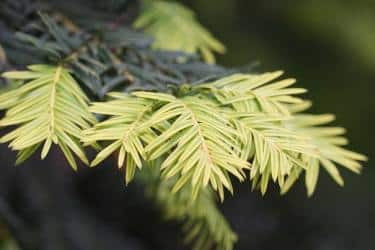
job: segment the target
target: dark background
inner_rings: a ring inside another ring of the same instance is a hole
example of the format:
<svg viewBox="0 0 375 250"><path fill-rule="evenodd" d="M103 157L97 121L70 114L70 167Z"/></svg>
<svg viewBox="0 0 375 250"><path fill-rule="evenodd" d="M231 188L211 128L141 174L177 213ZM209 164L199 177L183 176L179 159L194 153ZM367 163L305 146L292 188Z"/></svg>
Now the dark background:
<svg viewBox="0 0 375 250"><path fill-rule="evenodd" d="M183 2L195 10L201 22L227 46L227 54L218 57L218 63L228 66L237 66L255 61L260 62L259 71L284 69L287 76L298 78L298 84L310 90L306 97L314 101L313 113L333 113L337 115L336 125L347 127L352 149L366 154L370 159L359 176L344 170L345 186L341 189L322 170L315 196L307 198L302 181L286 195L281 197L276 190L271 190L264 198L257 192L251 192L249 183L238 186L234 197L228 197L222 207L224 212L240 239L235 249L242 250L286 249L291 250L375 250L375 171L372 165L375 143L371 130L375 125L375 100L374 96L375 84L375 1L369 0L288 0L284 1L258 0L191 0ZM15 225L28 228L29 234L23 238L30 239L30 246L35 240L42 243L42 249L150 249L157 250L182 249L178 225L163 222L158 211L143 196L143 189L135 184L125 190L121 175L110 161L100 168L92 169L83 168L77 173L73 173L58 152L51 153L46 161L42 162L36 157L18 168L13 167L14 156L4 145L0 145L0 198L8 203L0 202L0 210L14 214L22 214L22 220L15 218ZM33 231L44 232L45 237L33 235Z"/></svg>

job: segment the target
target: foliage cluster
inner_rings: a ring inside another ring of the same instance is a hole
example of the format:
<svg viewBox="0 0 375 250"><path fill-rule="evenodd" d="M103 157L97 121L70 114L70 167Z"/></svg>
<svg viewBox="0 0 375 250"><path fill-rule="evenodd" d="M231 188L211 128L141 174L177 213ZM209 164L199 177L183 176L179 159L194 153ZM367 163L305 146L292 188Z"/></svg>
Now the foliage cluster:
<svg viewBox="0 0 375 250"><path fill-rule="evenodd" d="M153 178L144 174L140 181L146 186L152 186L151 195L169 218L184 221L188 241L193 241L194 249L210 249L213 245L220 249L232 249L237 238L215 205L216 193L223 202L226 190L234 194L233 182L250 180L253 189L258 189L265 195L270 182L274 182L280 187L281 193L286 193L300 176L304 175L308 196L314 193L321 167L326 170L340 186L344 183L337 166L340 165L359 174L364 156L343 148L347 143L343 128L323 126L335 119L333 115L314 115L303 113L309 108L311 103L299 96L307 90L293 86L295 79L279 79L283 72L255 73L240 69L230 69L201 62L201 58L210 63L214 62L213 51L224 52L224 47L211 36L195 19L193 13L177 3L160 1L147 1L143 12L135 22L135 27L142 28L156 39L154 43L146 36L130 28L109 22L105 19L92 23L58 15L50 9L27 28L18 26L17 43L4 47L11 52L13 46L31 56L26 70L5 72L2 76L19 86L0 95L0 109L5 111L5 115L0 121L0 127L12 127L11 131L1 137L0 143L9 143L10 148L18 152L17 164L21 163L41 148L41 159L45 158L53 144L58 145L73 169L77 169L76 158L93 167L116 153L119 168L124 168L126 185L145 171L154 171ZM90 161L86 156L86 146L98 150L96 157ZM166 30L175 30L173 37L168 36Z"/></svg>

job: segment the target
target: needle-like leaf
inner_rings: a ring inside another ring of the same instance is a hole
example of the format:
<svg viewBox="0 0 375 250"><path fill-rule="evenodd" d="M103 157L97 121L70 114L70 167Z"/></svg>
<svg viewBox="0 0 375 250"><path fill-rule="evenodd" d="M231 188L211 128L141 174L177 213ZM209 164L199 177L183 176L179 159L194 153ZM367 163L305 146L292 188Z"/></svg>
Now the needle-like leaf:
<svg viewBox="0 0 375 250"><path fill-rule="evenodd" d="M272 82L272 81L282 75L283 71L277 71L275 72L268 73L253 75L255 74L236 74L223 78L212 83L205 84L195 87L198 89L205 89L214 94L221 104L226 105L232 105L236 110L250 112L254 113L254 112L290 115L290 112L285 104L299 104L303 102L303 100L293 96L307 91L302 88L288 88L295 83L295 79L288 79Z"/></svg>
<svg viewBox="0 0 375 250"><path fill-rule="evenodd" d="M24 84L20 87L0 95L0 109L7 109L5 117L0 120L0 127L13 126L19 126L4 136L0 140L1 143L10 142L10 147L14 150L19 151L17 163L23 162L39 147L43 145L41 153L41 159L45 158L53 144L58 144L72 167L77 168L73 153L85 163L88 163L85 153L79 142L81 138L81 131L88 128L97 121L88 109L88 99L68 71L61 66L33 65L28 67L29 71L17 71L4 73L3 77L24 81Z"/></svg>
<svg viewBox="0 0 375 250"><path fill-rule="evenodd" d="M145 7L139 18L135 21L134 26L137 28L144 28L145 33L150 34L155 40L153 44L154 48L158 49L177 50L192 53L200 52L204 60L209 63L215 63L215 58L213 52L224 53L226 48L217 40L202 26L197 21L195 15L191 10L177 2L157 0L145 1Z"/></svg>
<svg viewBox="0 0 375 250"><path fill-rule="evenodd" d="M341 187L344 183L336 164L340 165L356 173L360 173L361 169L361 162L366 161L367 157L361 154L356 153L343 148L348 143L347 139L343 136L345 129L338 127L326 127L322 126L334 120L334 116L329 114L323 115L315 115L299 114L295 116L295 118L286 122L287 126L292 128L300 134L307 135L309 138L309 143L316 146L317 150L317 155L313 156L308 156L304 155L302 159L308 167L306 173L305 181L309 196L312 195L315 189L319 172L319 166L320 164Z"/></svg>
<svg viewBox="0 0 375 250"><path fill-rule="evenodd" d="M209 184L216 192L217 190L222 200L224 197L224 187L233 193L233 190L229 174L236 176L241 181L245 179L244 170L250 167L247 161L240 158L237 154L239 150L237 142L240 135L231 124L230 120L219 110L215 102L203 99L193 96L189 96L181 98L176 98L172 96L165 98L165 94L159 96L158 94L145 92L134 92L135 96L161 102L161 108L153 114L149 122L154 125L167 121L171 124L162 134L149 143L145 149L147 154L152 155L151 160L155 159L165 154L169 155L163 162L161 166L163 176L167 178L178 176L179 178L173 190L177 191L186 184L190 182L193 188L193 196L197 195L199 190ZM163 150L159 150L162 146Z"/></svg>
<svg viewBox="0 0 375 250"><path fill-rule="evenodd" d="M114 152L118 150L118 165L120 169L126 162L126 174L125 179L127 184L134 178L135 168L142 169L142 162L145 158L144 143L149 141L154 136L154 132L149 128L144 126L149 116L153 102L147 99L139 98L119 93L111 93L110 96L115 99L110 101L101 103L95 103L89 108L92 112L110 117L106 120L97 124L92 128L88 129L83 132L83 141L87 144L91 144L97 142L110 142L110 144L101 151L98 154L91 164L91 166L96 166Z"/></svg>

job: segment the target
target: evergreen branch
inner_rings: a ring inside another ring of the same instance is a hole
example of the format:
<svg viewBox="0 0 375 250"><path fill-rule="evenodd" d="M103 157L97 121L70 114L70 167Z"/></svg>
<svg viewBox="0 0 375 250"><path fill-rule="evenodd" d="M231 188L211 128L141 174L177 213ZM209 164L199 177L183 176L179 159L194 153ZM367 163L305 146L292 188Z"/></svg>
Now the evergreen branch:
<svg viewBox="0 0 375 250"><path fill-rule="evenodd" d="M16 38L9 38L20 40L23 47L34 52L32 56L34 61L55 64L60 64L70 68L72 73L77 80L85 85L93 94L101 99L110 91L123 91L128 92L136 90L151 90L165 92L171 92L170 85L174 89L187 82L193 83L208 79L214 79L239 71L235 69L228 69L215 65L210 65L200 62L197 57L182 52L168 51L157 51L149 48L142 35L129 29L122 29L112 30L103 25L94 29L96 33L88 33L75 26L74 30L68 22L68 27L63 26L67 21L58 24L53 17L39 13L40 19L34 29L29 28L27 32L17 33ZM83 28L92 30L89 24ZM29 50L24 53L30 54Z"/></svg>
<svg viewBox="0 0 375 250"><path fill-rule="evenodd" d="M262 194L265 194L270 180L278 183L281 189L284 187L286 178L296 169L307 169L306 164L300 160L300 155L308 156L316 155L316 149L315 145L308 143L306 134L298 134L292 130L284 127L282 124L285 120L291 120L291 113L288 108L292 105L300 105L305 102L298 98L291 96L296 94L303 93L304 89L288 87L295 83L295 79L289 79L273 82L272 81L280 76L283 72L277 71L278 72L266 73L257 75L245 74L236 74L213 82L194 87L198 90L204 90L207 95L213 95L220 104L229 108L229 114L238 131L242 133L240 158L253 162L250 173L253 189L259 185Z"/></svg>
<svg viewBox="0 0 375 250"><path fill-rule="evenodd" d="M7 109L6 115L0 122L0 127L13 126L19 127L7 134L0 139L0 143L10 142L10 147L14 150L19 151L17 163L20 163L27 159L37 148L43 144L41 155L42 160L46 157L52 144L58 144L72 167L77 168L76 162L72 154L72 152L85 163L89 164L80 142L82 129L88 128L97 121L88 110L88 99L68 72L61 66L33 65L28 67L29 71L17 71L4 73L3 76L10 79L22 80L26 82L20 87L0 95L0 109Z"/></svg>
<svg viewBox="0 0 375 250"><path fill-rule="evenodd" d="M183 223L183 230L185 234L185 242L192 244L193 250L206 250L211 249L232 250L235 242L237 241L237 236L232 230L228 222L217 207L213 193L206 189L200 192L195 201L191 200L191 190L185 187L179 192L175 194L170 193L174 182L168 181L161 181L157 185L153 185L148 190L152 198L156 200L157 204L161 207L163 213L168 220L174 220Z"/></svg>
<svg viewBox="0 0 375 250"><path fill-rule="evenodd" d="M138 147L132 146L134 158L138 163L130 166L142 165L141 160L150 161L164 159L158 167L161 169L163 178L179 177L172 191L176 192L190 182L193 193L193 197L197 197L199 191L208 185L220 194L220 199L224 199L224 187L233 193L229 176L233 175L241 181L245 179L243 171L250 166L246 161L251 161L250 177L253 188L258 187L264 195L271 180L278 183L283 194L289 189L302 171L306 171L306 185L310 196L314 191L320 163L331 173L338 182L343 183L331 161L339 163L358 173L360 165L357 161L365 160L363 156L337 147L345 142L345 138L336 136L343 132L342 129L335 128L321 129L307 127L313 125L319 125L327 121L327 117L318 117L280 113L294 105L306 106L304 101L300 100L294 102L294 98L287 95L302 92L302 89L284 88L290 85L292 81L283 81L263 86L276 76L268 73L254 79L255 75L234 75L215 82L199 85L180 92L185 96L177 98L168 94L148 92L133 92L131 96L123 95L132 105L117 100L106 104L96 104L97 108L92 111L115 117L103 122L103 131L91 130L91 137L97 140L122 140L122 136L114 134L123 131L124 125L131 129L137 128L136 136L147 138L138 140ZM258 103L250 102L262 95L263 103L274 104L279 110L280 114L261 113L261 107L253 108ZM99 154L93 164L95 165L116 150L122 144L118 141L113 141L104 152ZM237 91L227 91L232 94L230 103L223 97L222 92L226 85ZM142 122L138 123L144 113L143 109L150 111ZM128 126L120 116L128 117L132 113ZM214 90L213 95L206 91L200 92L200 90ZM232 96L237 93L241 93L240 97ZM121 94L111 94L117 97ZM125 141L132 143L133 139ZM120 150L120 157L124 157Z"/></svg>
<svg viewBox="0 0 375 250"><path fill-rule="evenodd" d="M144 142L148 142L154 137L154 133L151 129L144 126L152 107L153 102L149 100L133 97L126 94L116 93L111 93L110 96L116 99L103 103L95 103L90 107L90 111L99 114L112 117L108 119L95 125L95 126L84 131L82 139L86 144L92 144L96 142L110 141L110 145L103 149L96 157L91 164L91 166L96 166L115 151L119 151L118 158L118 167L121 168L126 161L126 175L125 179L127 184L133 179L136 168L142 169L142 162L145 158Z"/></svg>
<svg viewBox="0 0 375 250"><path fill-rule="evenodd" d="M229 105L234 107L237 111L244 112L259 113L274 113L286 115L290 115L290 112L286 106L292 104L299 104L303 102L303 100L292 95L294 95L306 92L306 90L301 88L288 88L295 83L295 79L287 79L275 82L271 82L282 75L283 71L277 71L275 72L267 73L255 75L256 74L235 74L218 80L214 82L197 86L197 89L207 90L215 96L222 105Z"/></svg>
<svg viewBox="0 0 375 250"><path fill-rule="evenodd" d="M342 135L345 133L345 129L338 127L327 127L321 126L334 121L334 115L316 115L298 114L291 120L286 122L285 126L289 127L297 132L297 133L309 136L309 142L317 148L317 156L308 156L304 155L301 159L307 166L306 170L305 183L309 197L313 194L315 190L319 173L319 165L321 165L340 186L344 185L344 181L340 174L336 164L340 165L356 173L360 173L361 169L361 162L366 161L368 157L348 150L341 147L348 144L347 139ZM289 189L285 188L282 192L283 194Z"/></svg>
<svg viewBox="0 0 375 250"><path fill-rule="evenodd" d="M250 178L254 189L260 183L261 194L265 194L270 179L278 183L281 188L285 185L285 177L289 176L294 168L308 169L306 165L299 159L299 155L309 156L315 154L316 149L314 145L307 143L305 135L298 134L291 130L282 127L280 123L286 119L279 116L273 116L261 114L254 114L248 113L244 114L234 113L234 121L243 133L242 151L241 155L244 159L248 159L252 161L252 167L250 173Z"/></svg>
<svg viewBox="0 0 375 250"><path fill-rule="evenodd" d="M132 95L117 93L109 94L116 99L105 103L94 103L90 109L75 114L80 118L67 124L66 132L88 145L98 142L111 142L97 156L90 165L95 166L116 151L119 151L118 164L121 168L126 162L126 184L132 180L137 168L141 169L143 162L164 159L160 167L163 178L179 177L172 191L176 192L190 182L194 199L200 190L210 184L211 188L219 193L220 198L224 199L224 187L233 193L230 174L242 181L246 178L244 170L250 168L248 161L252 161L250 176L254 188L260 185L261 193L265 193L271 179L279 184L284 194L302 171L306 170L306 184L309 196L313 193L317 181L320 163L340 185L344 184L333 162L340 164L355 172L359 172L361 161L366 160L364 156L340 148L347 140L340 135L344 132L342 128L312 128L311 126L323 124L333 119L329 116L319 116L295 115L283 111L293 105L307 106L302 100L295 101L289 94L301 93L302 89L286 88L292 81L283 81L265 85L279 73L265 74L257 77L253 75L233 75L214 82L196 86L182 91L183 97L177 98L168 94L149 92L133 92ZM35 119L32 124L23 126L2 138L3 142L13 141L10 145L16 150L20 150L18 163L32 155L45 139L42 158L46 156L52 143L59 144L72 166L75 167L75 162L67 146L86 163L88 162L78 144L57 131L57 111L64 112L56 108L58 93L64 98L68 98L66 93L59 93L57 88L62 81L73 80L61 66L54 68L47 66L31 66L31 71L5 74L9 77L26 79L33 78L38 79L3 96L0 108L5 109L9 108L7 115L0 124L6 126L23 123ZM45 136L39 132L23 135L34 123L41 123L39 113L47 113ZM94 120L88 111L111 117L89 129ZM271 107L272 105L280 111L272 110L277 114L262 113L262 107ZM88 102L81 94L70 93L84 100L79 100L80 106ZM38 86L47 97L35 98L36 94L40 95ZM86 130L80 135L77 125ZM26 95L25 100L19 101L20 94ZM16 139L19 133L26 138ZM48 91L43 86L48 83L50 87ZM263 103L253 102L261 98ZM61 100L68 105L70 100ZM24 94L30 90L30 95Z"/></svg>
<svg viewBox="0 0 375 250"><path fill-rule="evenodd" d="M318 180L320 167L324 168L340 186L344 183L336 165L340 165L356 173L361 171L361 162L366 160L365 156L342 148L347 144L343 128L322 126L334 119L331 115L317 116L302 114L311 103L295 96L305 92L305 89L291 87L295 82L294 78L273 82L283 73L279 71L261 74L237 74L225 76L239 71L200 62L197 56L191 56L181 52L151 50L149 41L144 36L126 28L119 29L118 21L108 30L108 15L103 19L96 16L83 26L84 31L64 16L55 15L51 17L43 14L31 27L22 27L26 14L22 16L15 27L26 32L17 34L19 38L31 45L32 53L17 50L18 56L28 57L59 66L37 65L29 66L29 71L9 72L3 75L22 83L17 88L0 95L0 110L6 110L5 117L0 120L0 127L16 126L13 130L1 138L0 142L9 142L11 149L19 151L16 164L23 162L42 146L41 159L46 157L53 143L58 144L72 167L77 168L73 153L85 163L89 164L81 143L94 146L98 142L105 145L90 165L95 166L114 153L118 151L118 166L126 168L125 184L133 180L137 169L144 173L143 165L154 165L158 181L157 186L150 186L154 197L170 219L175 219L184 223L187 241L192 242L195 249L218 249L231 250L237 238L216 206L214 191L224 200L224 188L233 193L232 176L243 182L246 177L245 171L249 170L253 188L259 187L263 195L271 181L278 182L283 194L296 182L301 174L305 173L305 183L309 197L313 194ZM214 52L224 53L225 48L197 22L194 13L178 3L162 1L146 1L146 8L134 25L155 37L153 48L180 50L190 53L199 53L203 59L210 63L214 62ZM94 103L88 108L89 101L77 84L84 84L101 99L109 91L122 91L128 93L113 92L108 95L113 99L106 102ZM106 118L98 124L92 112ZM9 48L8 35L0 41ZM0 46L0 63L5 60ZM35 16L35 9L31 9L29 16ZM158 92L133 92L134 90L153 91Z"/></svg>
<svg viewBox="0 0 375 250"><path fill-rule="evenodd" d="M204 60L209 63L215 63L215 58L213 52L224 53L226 48L217 40L202 26L196 21L195 14L188 8L176 2L157 0L159 1L146 1L144 10L134 24L135 28L144 28L145 33L150 34L155 40L152 46L157 49L178 50L190 53L195 53L200 52Z"/></svg>
<svg viewBox="0 0 375 250"><path fill-rule="evenodd" d="M199 191L202 187L206 187L209 183L212 188L219 193L221 199L224 198L224 187L233 193L231 181L229 177L229 173L237 177L240 181L244 181L244 174L243 170L249 168L249 164L244 160L240 159L236 154L239 150L237 143L239 134L232 126L228 118L219 110L214 102L193 96L188 96L181 98L176 98L170 95L157 93L143 92L135 92L134 95L140 97L153 100L160 102L161 107L153 114L149 121L149 124L156 125L162 122L167 122L171 125L148 145L145 149L149 156L149 160L153 160L158 158L167 153L168 156L161 165L162 173L165 178L176 176L180 177L173 189L174 193L189 182L192 184L193 197L196 197Z"/></svg>
<svg viewBox="0 0 375 250"><path fill-rule="evenodd" d="M343 186L343 181L333 161L353 171L358 173L361 167L360 161L366 160L365 156L340 148L346 142L346 138L342 137L344 130L339 128L312 127L332 121L333 116L315 116L295 114L303 111L311 106L311 102L291 96L305 92L302 88L287 88L294 83L294 78L271 83L276 78L280 76L282 72L276 72L257 75L250 75L238 74L223 78L214 82L194 87L198 90L207 90L206 95L213 95L219 103L230 108L233 121L243 134L241 158L252 160L252 165L250 177L253 181L253 189L259 182L261 191L265 194L270 177L275 181L278 181L282 193L287 192L303 170L307 171L305 181L309 197L314 192L318 177L320 163L338 183Z"/></svg>

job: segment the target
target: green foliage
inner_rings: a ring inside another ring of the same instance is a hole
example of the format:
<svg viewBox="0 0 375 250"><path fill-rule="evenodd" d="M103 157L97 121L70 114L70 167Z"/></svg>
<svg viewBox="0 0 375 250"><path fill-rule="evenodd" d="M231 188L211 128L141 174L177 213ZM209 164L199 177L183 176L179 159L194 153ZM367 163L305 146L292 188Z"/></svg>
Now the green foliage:
<svg viewBox="0 0 375 250"><path fill-rule="evenodd" d="M290 87L296 80L289 79L273 82L282 72L255 75L249 74L236 74L213 82L185 88L178 97L169 94L150 92L135 92L128 94L114 92L109 94L112 100L87 107L87 99L68 72L60 66L56 67L41 65L29 66L30 71L5 73L4 77L29 80L23 86L0 96L0 108L8 110L4 119L0 121L1 126L22 125L2 138L0 142L10 142L11 149L20 151L18 162L25 160L44 142L42 158L46 156L52 143L59 144L71 165L76 169L76 165L71 150L84 162L88 163L79 140L90 146L103 141L107 144L90 164L94 167L118 150L118 167L126 166L126 184L133 179L136 169L141 169L144 162L161 161L159 166L162 178L168 179L174 177L178 177L172 191L176 192L186 185L190 183L193 199L197 197L200 190L209 186L224 200L224 188L233 193L231 177L235 177L242 182L246 177L245 171L249 169L253 187L260 187L261 193L265 193L271 180L278 183L283 194L289 189L302 171L306 170L306 185L310 196L315 189L320 163L340 185L344 184L333 161L357 173L361 167L359 161L366 160L364 156L341 148L347 141L342 136L343 128L312 127L332 120L332 116L312 116L291 113L299 105L304 104L303 99L292 96L304 92L304 89ZM91 127L95 123L95 119L90 112L106 116L107 119Z"/></svg>
<svg viewBox="0 0 375 250"><path fill-rule="evenodd" d="M309 107L310 103L292 95L304 93L305 89L289 87L295 83L295 79L286 79L272 83L273 80L280 76L282 72L278 72L252 75L239 74L224 78L214 82L195 87L200 90L206 90L206 94L214 96L221 105L231 108L230 115L237 127L243 134L241 157L252 161L250 176L253 182L253 188L260 187L262 194L266 192L268 184L271 179L279 184L282 193L286 192L297 179L302 170L306 170L306 185L309 196L314 192L318 176L320 163L339 184L343 184L336 167L332 162L333 161L357 173L360 171L361 166L359 162L367 160L365 156L340 148L346 143L346 139L338 136L345 132L340 128L328 128L322 127L314 128L310 126L321 125L331 120L324 116L310 116L292 113L302 111Z"/></svg>
<svg viewBox="0 0 375 250"><path fill-rule="evenodd" d="M149 121L150 124L157 125L161 122L165 122L169 124L168 128L164 131L146 147L146 151L150 156L150 160L154 160L163 155L168 155L161 165L164 177L168 178L178 175L179 179L172 190L177 191L187 183L191 183L193 190L193 198L195 198L199 190L209 184L215 190L219 192L221 199L224 199L224 187L233 193L233 189L229 175L230 173L241 181L244 180L245 175L243 170L248 169L250 166L247 161L239 158L237 152L239 151L238 142L240 139L240 135L231 124L228 118L218 107L216 103L206 98L200 98L196 96L188 96L180 98L176 98L171 95L163 94L140 92L136 92L135 96L154 100L159 102L160 107L153 115Z"/></svg>
<svg viewBox="0 0 375 250"><path fill-rule="evenodd" d="M300 155L313 155L315 147L313 145L306 143L305 135L298 135L292 130L288 129L282 125L283 121L291 119L287 105L291 103L302 103L301 99L291 95L302 93L306 90L298 88L287 88L295 82L294 78L279 81L272 83L273 80L280 76L283 72L279 72L268 73L257 75L249 75L239 74L228 77L209 84L205 84L196 88L207 90L215 96L219 103L230 108L230 115L233 122L242 134L241 150L240 154L241 158L252 161L252 165L250 173L250 178L253 182L252 184L254 189L259 184L262 194L266 192L270 180L277 181L281 188L284 186L286 177L290 175L294 168L306 168L300 159Z"/></svg>
<svg viewBox="0 0 375 250"><path fill-rule="evenodd" d="M84 131L82 140L88 144L92 144L98 141L110 141L111 143L98 154L91 164L91 166L96 166L115 151L119 151L118 158L118 165L120 169L126 163L126 183L128 184L133 178L135 173L136 167L141 168L142 162L145 158L144 144L151 141L155 134L150 128L144 125L149 117L153 103L149 100L136 98L123 93L111 93L110 96L117 99L103 103L95 103L90 107L90 111L102 115L111 116L110 118L95 125L95 126Z"/></svg>
<svg viewBox="0 0 375 250"><path fill-rule="evenodd" d="M109 93L110 100L106 102L97 102L88 107L88 100L67 70L60 66L32 65L28 71L10 72L4 74L5 77L26 81L23 85L0 96L0 109L7 109L6 115L0 122L0 126L20 126L1 138L0 142L9 142L12 149L20 151L17 163L24 161L44 142L42 158L46 156L52 143L58 144L72 166L77 168L71 150L88 165L80 140L87 145L106 144L90 165L95 166L114 153L118 151L118 167L125 167L125 180L127 184L134 178L137 169L141 170L143 165L152 165L162 178L158 187L154 189L154 196L169 218L185 222L186 240L193 243L194 249L208 249L214 245L219 249L232 249L236 236L215 206L211 190L216 192L223 201L225 188L233 194L232 177L245 181L247 169L253 188L259 188L264 195L271 180L278 183L282 193L287 192L304 170L308 196L313 194L318 179L320 164L342 186L343 181L334 162L357 173L361 170L360 162L367 159L363 156L340 147L348 143L343 136L343 128L321 127L334 118L330 115L315 116L298 113L307 106L305 101L292 95L303 93L304 89L290 87L295 81L290 79L273 82L281 72L259 74L237 74L209 83L182 87L175 95L153 92ZM103 122L96 123L91 112L104 116Z"/></svg>
<svg viewBox="0 0 375 250"><path fill-rule="evenodd" d="M292 96L306 92L306 90L301 88L288 88L296 82L295 79L287 79L270 84L275 79L281 76L284 73L281 71L277 71L275 72L260 74L236 74L226 78L199 87L213 93L222 105L229 105L239 112L261 113L274 114L289 115L290 113L286 105L295 104L299 104L303 102L303 99Z"/></svg>
<svg viewBox="0 0 375 250"><path fill-rule="evenodd" d="M86 157L80 142L82 129L89 128L96 120L88 109L88 99L79 87L68 71L61 66L56 67L45 65L34 65L28 67L29 71L16 71L4 73L3 76L7 78L26 81L21 87L5 93L0 96L0 109L7 109L6 115L0 122L0 127L13 126L19 127L7 134L0 139L0 143L10 142L10 147L14 150L19 151L18 156L17 163L21 163L29 157L43 144L41 159L45 158L49 151L52 143L58 144L72 167L77 168L72 152L84 162L89 163Z"/></svg>
<svg viewBox="0 0 375 250"><path fill-rule="evenodd" d="M204 79L213 79L239 71L235 69L228 69L215 65L202 63L196 56L177 51L162 51L154 50L149 47L150 41L143 35L126 28L108 29L109 24L101 21L97 24L94 20L85 23L83 29L73 28L69 21L59 22L47 15L38 13L40 17L35 25L21 30L27 30L27 32L17 32L8 38L16 42L18 54L9 53L9 59L26 64L45 63L47 62L54 65L62 62L69 68L81 85L89 89L90 93L101 99L110 91L120 91L129 92L135 90L151 90L163 92L170 92L169 85L178 88L181 84L200 82ZM86 30L98 30L96 35L84 32ZM31 53L32 60L27 60L25 56ZM61 24L68 23L68 28ZM22 54L20 58L18 53Z"/></svg>
<svg viewBox="0 0 375 250"><path fill-rule="evenodd" d="M306 171L305 182L308 193L308 195L312 195L316 187L319 173L319 165L321 165L338 184L342 186L344 182L335 163L336 163L356 173L360 173L361 167L360 161L367 161L366 157L360 154L342 148L342 146L347 145L349 141L342 135L345 133L345 129L338 127L326 127L322 126L334 120L334 116L329 114L325 115L316 115L298 114L291 120L286 122L286 126L291 128L300 134L309 136L308 140L310 144L314 145L316 149L316 155L301 157L306 166ZM281 192L286 192L289 187L287 187Z"/></svg>
<svg viewBox="0 0 375 250"><path fill-rule="evenodd" d="M195 15L191 10L177 2L169 1L155 1L151 0L146 2L142 13L135 22L134 25L137 28L144 28L145 33L151 35L155 40L152 46L157 49L178 50L185 51L189 53L195 53L200 52L204 60L209 63L215 63L215 58L213 52L224 53L226 48L218 41L203 27L196 21Z"/></svg>
<svg viewBox="0 0 375 250"><path fill-rule="evenodd" d="M250 179L253 187L265 194L270 182L276 182L284 194L304 174L308 195L312 195L317 185L320 167L324 168L340 186L344 182L337 168L338 164L358 174L366 157L343 148L347 143L342 128L322 126L334 119L331 115L309 115L301 113L310 106L310 102L295 95L305 93L305 89L292 87L295 79L275 80L282 75L282 71L260 74L240 74L238 69L226 69L219 66L202 63L196 58L177 51L152 50L143 36L126 29L108 29L108 24L104 20L85 22L83 30L67 21L59 22L44 14L33 27L17 27L26 33L18 33L17 37L33 49L23 52L34 60L59 66L39 65L28 66L29 70L4 73L4 77L15 80L16 88L0 95L0 110L6 110L5 116L0 122L0 127L9 127L13 130L1 138L0 142L9 144L12 149L19 151L17 164L29 158L40 146L42 158L46 157L53 143L58 144L72 167L77 168L73 153L87 165L96 166L108 157L117 154L119 168L125 168L125 179L126 185L146 169L155 171L156 175L142 180L167 217L184 223L187 241L192 242L195 249L209 249L214 246L218 249L231 250L237 238L216 206L216 194L223 201L226 189L233 193L232 181ZM162 1L147 1L143 12L134 25L155 37L154 48L178 50L193 53L199 52L207 62L214 62L213 52L224 52L224 47L196 22L194 14L178 3ZM90 165L82 146L98 146L102 146ZM89 107L90 101L78 85L82 85L93 101ZM20 59L10 52L9 57ZM97 122L93 112L101 121ZM156 178L156 185L151 185Z"/></svg>
<svg viewBox="0 0 375 250"><path fill-rule="evenodd" d="M266 192L270 181L277 182L282 193L286 192L297 179L302 171L306 171L306 184L309 196L315 191L320 163L339 184L343 182L333 161L357 173L360 171L360 161L367 160L364 156L341 148L347 141L339 135L344 131L340 128L311 127L330 121L331 116L317 116L294 114L297 108L302 109L307 102L293 95L304 93L304 89L290 87L296 81L292 79L274 81L282 72L276 72L257 75L249 74L237 74L212 82L191 87L179 92L182 96L151 92L134 92L130 94L114 93L108 95L114 99L104 103L94 103L90 109L92 112L110 117L83 132L82 140L87 144L102 142L108 144L97 156L91 164L94 167L117 150L119 168L126 162L126 184L133 179L136 168L141 169L144 162L158 161L163 179L178 178L171 191L176 192L186 185L190 184L193 198L197 197L199 192L209 184L211 189L217 191L221 199L224 200L224 188L233 193L231 177L235 177L241 182L246 178L245 171L250 170L249 175L253 188L259 187L262 193Z"/></svg>
<svg viewBox="0 0 375 250"><path fill-rule="evenodd" d="M202 191L198 196L196 200L191 200L190 192L189 188L184 188L176 194L171 194L171 189L174 183L170 181L165 181L152 186L148 190L148 192L157 203L168 220L177 220L183 224L183 230L185 234L185 242L192 244L194 250L213 249L214 245L219 250L232 250L235 242L237 241L237 235L233 232L225 218L218 209L213 194L207 189Z"/></svg>

